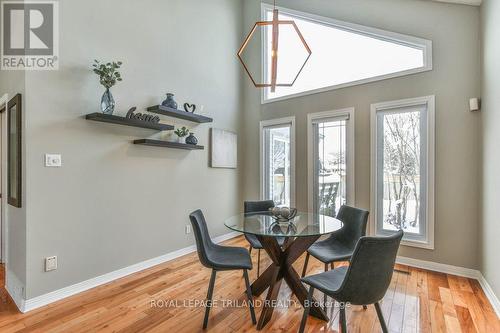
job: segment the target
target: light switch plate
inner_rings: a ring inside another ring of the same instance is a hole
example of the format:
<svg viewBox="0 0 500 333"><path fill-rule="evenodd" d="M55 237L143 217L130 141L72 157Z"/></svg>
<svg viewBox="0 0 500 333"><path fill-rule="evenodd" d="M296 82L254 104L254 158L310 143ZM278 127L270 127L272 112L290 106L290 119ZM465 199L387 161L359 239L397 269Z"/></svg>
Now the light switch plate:
<svg viewBox="0 0 500 333"><path fill-rule="evenodd" d="M48 167L61 167L62 165L62 158L60 154L45 154L45 166Z"/></svg>
<svg viewBox="0 0 500 333"><path fill-rule="evenodd" d="M50 257L46 257L45 260L45 271L47 272L52 271L57 269L57 256L54 256Z"/></svg>
<svg viewBox="0 0 500 333"><path fill-rule="evenodd" d="M191 225L187 224L189 225L185 225L185 232L186 234L190 234L191 232Z"/></svg>

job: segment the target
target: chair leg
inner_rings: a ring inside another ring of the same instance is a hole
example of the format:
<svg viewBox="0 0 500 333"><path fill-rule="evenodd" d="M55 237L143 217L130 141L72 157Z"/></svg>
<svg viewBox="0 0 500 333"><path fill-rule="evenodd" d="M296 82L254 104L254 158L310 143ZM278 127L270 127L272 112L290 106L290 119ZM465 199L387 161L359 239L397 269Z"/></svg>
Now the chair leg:
<svg viewBox="0 0 500 333"><path fill-rule="evenodd" d="M251 316L252 322L254 325L257 323L255 314L254 310L254 306L253 303L254 303L252 295L250 283L249 282L248 272L245 268L244 273L246 287L246 291L249 303L250 312Z"/></svg>
<svg viewBox="0 0 500 333"><path fill-rule="evenodd" d="M347 333L347 327L346 312L345 305L342 305L340 309L340 320L341 332L343 333Z"/></svg>
<svg viewBox="0 0 500 333"><path fill-rule="evenodd" d="M332 271L335 267L335 263L333 261L330 265Z"/></svg>
<svg viewBox="0 0 500 333"><path fill-rule="evenodd" d="M249 247L249 253L251 261L253 262L251 258L252 249L253 249L251 245ZM244 274L243 275L244 277Z"/></svg>
<svg viewBox="0 0 500 333"><path fill-rule="evenodd" d="M248 253L250 256L250 260L253 264L252 255L252 246L251 244L248 248ZM245 276L245 273L243 273L243 276Z"/></svg>
<svg viewBox="0 0 500 333"><path fill-rule="evenodd" d="M308 297L306 302L304 304L304 310L303 315L300 326L299 331L299 333L303 333L305 328L311 305L314 288L311 286L308 293Z"/></svg>
<svg viewBox="0 0 500 333"><path fill-rule="evenodd" d="M307 269L309 259L310 255L311 254L307 253L306 256L303 269L302 273L302 277L306 277L305 276Z"/></svg>
<svg viewBox="0 0 500 333"><path fill-rule="evenodd" d="M323 303L325 312L327 309L327 296L325 293L323 299L324 302ZM327 263L325 263L325 271L326 273L329 269L329 264Z"/></svg>
<svg viewBox="0 0 500 333"><path fill-rule="evenodd" d="M389 333L388 332L387 326L380 307L379 303L378 302L374 304L376 309L377 315L379 319L380 324L383 332L385 333Z"/></svg>
<svg viewBox="0 0 500 333"><path fill-rule="evenodd" d="M207 294L207 307L206 305L204 320L203 325L203 329L206 329L208 324L209 313L212 306L212 299L216 276L216 270L212 270L209 286Z"/></svg>
<svg viewBox="0 0 500 333"><path fill-rule="evenodd" d="M262 250L258 249L258 255L257 270L257 277L260 277L260 257L261 251Z"/></svg>

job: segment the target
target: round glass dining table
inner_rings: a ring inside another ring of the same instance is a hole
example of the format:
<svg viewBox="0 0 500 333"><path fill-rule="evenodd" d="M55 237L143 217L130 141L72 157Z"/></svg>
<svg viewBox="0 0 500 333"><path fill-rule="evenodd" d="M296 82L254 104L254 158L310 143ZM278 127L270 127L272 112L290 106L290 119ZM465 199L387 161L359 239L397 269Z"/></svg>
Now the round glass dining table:
<svg viewBox="0 0 500 333"><path fill-rule="evenodd" d="M251 287L253 296L259 296L268 288L267 295L262 310L257 327L259 331L269 322L272 316L282 281L283 279L303 306L309 294L300 280L300 276L291 265L316 241L323 235L327 235L340 229L343 225L340 220L324 215L300 212L291 220L287 222L278 222L267 212L258 212L256 213L245 213L230 217L225 222L226 227L234 231L254 235L258 238L267 253L271 259L272 263L253 283ZM314 299L309 310L311 315L328 322L327 314ZM284 244L280 246L276 238L285 238Z"/></svg>

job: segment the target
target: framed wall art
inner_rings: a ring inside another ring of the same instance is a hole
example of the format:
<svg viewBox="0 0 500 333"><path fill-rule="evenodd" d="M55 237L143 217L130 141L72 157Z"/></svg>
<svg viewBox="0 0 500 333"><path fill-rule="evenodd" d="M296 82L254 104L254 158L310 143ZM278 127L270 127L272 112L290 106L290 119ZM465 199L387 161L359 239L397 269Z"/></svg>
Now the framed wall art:
<svg viewBox="0 0 500 333"><path fill-rule="evenodd" d="M237 134L233 132L225 130L213 128L212 127L210 136L211 146L211 161L210 166L213 168L226 168L237 169Z"/></svg>
<svg viewBox="0 0 500 333"><path fill-rule="evenodd" d="M7 170L8 177L7 178L8 204L17 207L22 207L22 101L21 94L18 94L10 100L7 106Z"/></svg>

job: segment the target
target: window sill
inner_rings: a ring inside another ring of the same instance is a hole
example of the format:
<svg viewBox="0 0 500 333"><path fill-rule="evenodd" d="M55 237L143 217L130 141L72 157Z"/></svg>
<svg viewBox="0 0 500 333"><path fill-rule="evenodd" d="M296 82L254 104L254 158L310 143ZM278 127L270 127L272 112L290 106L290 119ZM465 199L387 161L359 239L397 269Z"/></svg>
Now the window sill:
<svg viewBox="0 0 500 333"><path fill-rule="evenodd" d="M427 241L406 240L405 240L401 240L401 245L411 247L421 248L423 249L434 250L435 248L433 242Z"/></svg>

